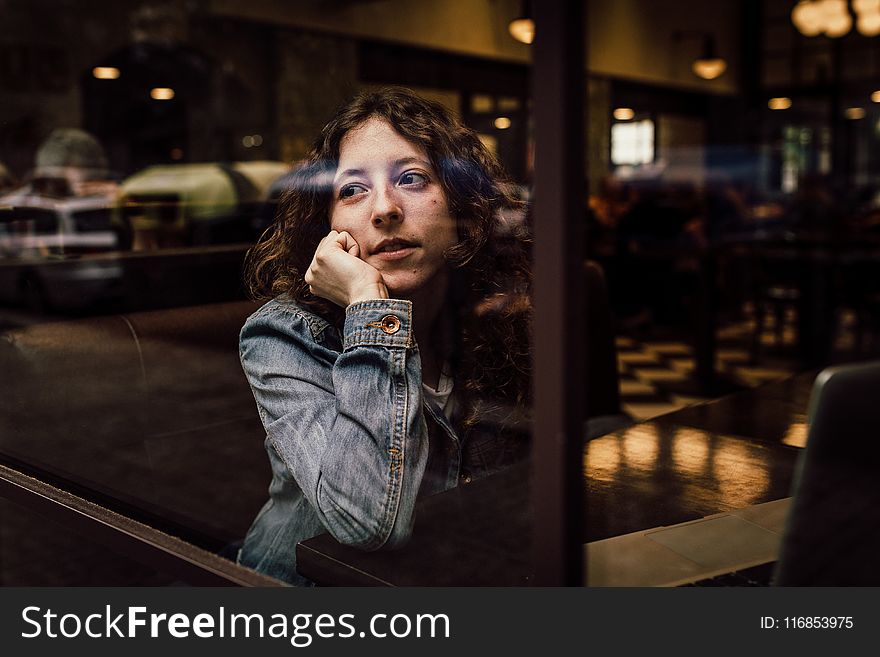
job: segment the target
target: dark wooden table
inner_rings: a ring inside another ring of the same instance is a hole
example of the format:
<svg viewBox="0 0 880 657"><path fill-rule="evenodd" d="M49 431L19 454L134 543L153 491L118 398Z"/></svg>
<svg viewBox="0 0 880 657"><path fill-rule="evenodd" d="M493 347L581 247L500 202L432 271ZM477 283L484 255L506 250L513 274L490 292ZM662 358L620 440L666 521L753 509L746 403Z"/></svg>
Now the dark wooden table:
<svg viewBox="0 0 880 657"><path fill-rule="evenodd" d="M584 543L788 497L804 428L806 404L815 373L811 372L791 379L689 408L594 439L584 446ZM321 585L453 586L530 586L532 518L540 509L540 500L532 499L528 463L523 463L500 473L421 501L412 541L402 550L365 553L341 545L326 533L297 545L297 559L301 573Z"/></svg>

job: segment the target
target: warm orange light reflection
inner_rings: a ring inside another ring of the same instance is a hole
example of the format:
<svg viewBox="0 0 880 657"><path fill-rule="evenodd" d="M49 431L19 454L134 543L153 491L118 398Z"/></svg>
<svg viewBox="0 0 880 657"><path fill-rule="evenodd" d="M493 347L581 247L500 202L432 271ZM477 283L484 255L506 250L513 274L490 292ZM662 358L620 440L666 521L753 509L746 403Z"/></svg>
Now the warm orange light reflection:
<svg viewBox="0 0 880 657"><path fill-rule="evenodd" d="M727 439L722 441L716 446L713 460L714 470L717 479L720 503L731 508L743 508L756 503L763 495L769 483L766 465L757 461L761 456L752 454L749 445L737 440Z"/></svg>
<svg viewBox="0 0 880 657"><path fill-rule="evenodd" d="M584 472L597 481L614 481L617 477L617 473L620 467L620 442L609 437L589 442L584 450L583 463Z"/></svg>
<svg viewBox="0 0 880 657"><path fill-rule="evenodd" d="M806 445L808 425L804 422L793 422L790 426L782 440L784 444L796 447L805 447Z"/></svg>
<svg viewBox="0 0 880 657"><path fill-rule="evenodd" d="M852 120L859 120L865 117L866 112L865 112L864 108L858 107L851 107L846 109L844 113L846 118Z"/></svg>
<svg viewBox="0 0 880 657"><path fill-rule="evenodd" d="M705 432L694 429L679 428L675 433L672 446L672 457L676 467L684 473L692 475L698 475L708 470L709 449L708 436Z"/></svg>
<svg viewBox="0 0 880 657"><path fill-rule="evenodd" d="M655 424L649 424L626 432L624 441L622 446L623 450L622 458L625 465L632 469L650 471L656 467L656 462L659 451L659 438Z"/></svg>

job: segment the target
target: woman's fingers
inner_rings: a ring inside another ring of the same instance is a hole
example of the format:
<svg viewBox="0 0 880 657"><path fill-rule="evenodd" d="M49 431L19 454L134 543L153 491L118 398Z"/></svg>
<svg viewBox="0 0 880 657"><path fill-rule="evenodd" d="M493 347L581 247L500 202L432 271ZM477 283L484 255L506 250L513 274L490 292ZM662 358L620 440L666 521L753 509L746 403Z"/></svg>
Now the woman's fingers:
<svg viewBox="0 0 880 657"><path fill-rule="evenodd" d="M344 307L356 299L371 298L387 298L387 293L380 273L373 267L359 258L359 246L352 236L345 231L331 231L320 241L311 264L304 277L312 294L328 299L339 305Z"/></svg>

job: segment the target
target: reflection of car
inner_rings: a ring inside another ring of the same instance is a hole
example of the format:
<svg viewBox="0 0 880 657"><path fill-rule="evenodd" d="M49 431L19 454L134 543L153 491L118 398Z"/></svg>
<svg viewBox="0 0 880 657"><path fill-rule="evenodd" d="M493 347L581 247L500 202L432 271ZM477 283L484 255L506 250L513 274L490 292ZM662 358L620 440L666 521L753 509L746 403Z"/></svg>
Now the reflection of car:
<svg viewBox="0 0 880 657"><path fill-rule="evenodd" d="M92 257L96 254L118 250L119 236L112 226L112 202L105 196L94 196L57 199L34 195L17 195L0 198L0 301L22 303L38 310L54 307L81 307L113 294L119 283L121 272L114 258Z"/></svg>
<svg viewBox="0 0 880 657"><path fill-rule="evenodd" d="M261 235L274 221L280 199L282 195L294 181L294 171L289 171L280 177L272 181L267 190L266 196L257 213L254 214L251 221L256 235Z"/></svg>
<svg viewBox="0 0 880 657"><path fill-rule="evenodd" d="M169 246L199 245L250 241L254 238L251 220L266 198L270 184L289 169L286 164L272 161L256 161L225 164L214 163L159 165L149 167L124 180L120 187L119 206L121 211L118 221L132 231L134 249L159 248Z"/></svg>

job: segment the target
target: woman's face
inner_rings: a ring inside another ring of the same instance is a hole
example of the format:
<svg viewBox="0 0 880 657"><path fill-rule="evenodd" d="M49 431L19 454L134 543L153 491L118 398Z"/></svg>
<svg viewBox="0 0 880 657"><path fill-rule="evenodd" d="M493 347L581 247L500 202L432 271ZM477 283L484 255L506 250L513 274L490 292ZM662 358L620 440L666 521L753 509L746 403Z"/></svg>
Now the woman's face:
<svg viewBox="0 0 880 657"><path fill-rule="evenodd" d="M442 293L446 270L445 251L457 243L456 222L450 215L445 194L427 155L422 149L406 140L383 119L371 118L346 134L341 142L339 164L334 178L331 229L349 233L359 245L359 257L380 271L391 296L399 298L408 298L421 293Z"/></svg>

